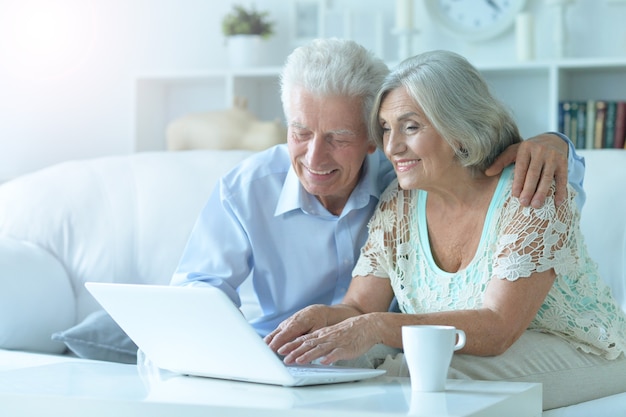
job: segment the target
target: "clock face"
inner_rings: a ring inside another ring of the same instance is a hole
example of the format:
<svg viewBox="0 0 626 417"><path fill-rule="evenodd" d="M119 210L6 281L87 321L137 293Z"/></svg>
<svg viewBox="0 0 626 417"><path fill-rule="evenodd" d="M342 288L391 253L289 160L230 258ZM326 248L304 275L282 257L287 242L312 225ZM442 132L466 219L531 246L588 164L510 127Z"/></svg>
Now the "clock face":
<svg viewBox="0 0 626 417"><path fill-rule="evenodd" d="M474 41L487 39L497 36L512 26L518 13L523 9L526 0L424 0L430 15L438 25L442 26L451 33L464 39Z"/></svg>

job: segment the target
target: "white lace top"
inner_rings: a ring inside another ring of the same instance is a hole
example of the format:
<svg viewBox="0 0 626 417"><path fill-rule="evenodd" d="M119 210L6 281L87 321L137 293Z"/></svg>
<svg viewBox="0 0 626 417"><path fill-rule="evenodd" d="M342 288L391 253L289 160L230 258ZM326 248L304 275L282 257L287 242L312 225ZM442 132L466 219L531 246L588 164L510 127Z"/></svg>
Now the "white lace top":
<svg viewBox="0 0 626 417"><path fill-rule="evenodd" d="M612 296L610 289L599 277L596 265L589 256L579 226L580 213L574 201L575 193L570 187L568 200L557 208L550 193L542 209L523 208L511 194L512 168L507 168L502 174L487 213L480 242L473 260L465 269L452 273L441 270L434 261L430 250L425 213L427 192L419 190L402 190L395 180L382 195L377 209L369 224L369 238L353 271L353 277L370 275L389 278L401 310L406 313L423 313L439 311L480 308L487 285L493 276L513 281L553 267L558 277L529 328L554 334L563 338L582 351L614 359L626 350L626 318Z"/></svg>

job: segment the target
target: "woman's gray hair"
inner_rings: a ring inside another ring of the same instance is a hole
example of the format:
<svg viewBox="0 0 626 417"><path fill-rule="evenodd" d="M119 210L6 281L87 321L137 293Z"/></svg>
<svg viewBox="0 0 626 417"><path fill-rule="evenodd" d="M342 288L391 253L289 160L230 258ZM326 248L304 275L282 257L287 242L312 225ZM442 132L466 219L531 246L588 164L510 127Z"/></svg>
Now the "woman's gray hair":
<svg viewBox="0 0 626 417"><path fill-rule="evenodd" d="M291 92L295 87L299 87L314 95L321 97L343 96L362 99L362 114L364 125L369 126L368 121L373 108L375 97L385 77L389 74L389 69L383 61L365 48L354 41L334 38L327 38L314 40L303 46L298 47L290 54L282 71L280 79L281 89L281 98L286 119L290 121ZM368 129L369 140L373 140L372 132Z"/></svg>
<svg viewBox="0 0 626 417"><path fill-rule="evenodd" d="M481 171L486 170L501 152L510 145L522 141L516 124L509 110L490 93L488 85L477 70L464 57L449 51L438 50L423 53L405 60L387 76L376 98L370 120L370 129L373 133L378 146L382 148L383 131L378 116L381 103L388 93L402 86L421 108L429 122L455 151L460 163L466 167L472 167Z"/></svg>

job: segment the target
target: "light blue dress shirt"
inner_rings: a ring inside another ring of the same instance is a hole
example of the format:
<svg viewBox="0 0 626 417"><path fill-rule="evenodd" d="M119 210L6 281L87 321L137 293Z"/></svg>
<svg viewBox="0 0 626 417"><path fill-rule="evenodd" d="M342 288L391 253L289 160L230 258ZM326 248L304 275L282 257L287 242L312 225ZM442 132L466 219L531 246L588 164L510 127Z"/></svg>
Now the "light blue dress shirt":
<svg viewBox="0 0 626 417"><path fill-rule="evenodd" d="M247 279L251 279L262 314L250 322L262 337L276 328L278 324L299 310L312 304L332 304L341 302L347 290L361 248L367 240L367 224L376 207L381 193L395 177L394 169L380 150L367 156L360 180L339 217L329 213L316 198L305 191L292 168L287 146L279 145L249 157L233 169L220 180L196 222L178 266L171 281L171 285L213 285L224 291L236 305L241 306L237 288ZM572 147L569 153L570 179L574 178L576 187L581 190L584 171L584 160L578 159Z"/></svg>
<svg viewBox="0 0 626 417"><path fill-rule="evenodd" d="M339 303L343 298L351 280L351 272L358 258L360 249L367 239L367 224L376 206L380 194L395 176L391 165L381 151L367 156L361 180L351 195L341 215L337 216L328 212L315 197L305 191L292 168L287 146L279 145L248 158L220 180L195 225L172 281L173 285L205 283L219 287L239 306L240 302L237 289L245 279L251 279L263 315L250 322L260 334L264 335L275 329L280 322L307 305Z"/></svg>
<svg viewBox="0 0 626 417"><path fill-rule="evenodd" d="M586 194L583 187L585 168L585 158L577 154L574 146L567 136L559 132L549 132L557 135L567 142L569 147L568 158L568 181L578 193L575 200L578 207L581 212L586 200Z"/></svg>

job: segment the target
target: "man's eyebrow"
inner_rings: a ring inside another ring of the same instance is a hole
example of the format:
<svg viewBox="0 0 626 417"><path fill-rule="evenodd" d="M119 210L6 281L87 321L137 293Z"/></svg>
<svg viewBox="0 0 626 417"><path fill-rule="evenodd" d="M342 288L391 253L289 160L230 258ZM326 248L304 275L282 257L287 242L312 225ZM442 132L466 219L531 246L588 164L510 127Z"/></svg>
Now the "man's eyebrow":
<svg viewBox="0 0 626 417"><path fill-rule="evenodd" d="M348 129L339 129L335 130L332 130L328 132L325 132L328 134L342 136L357 136L356 132L352 130ZM292 122L291 125L293 127L299 129L309 130L309 128L305 125L301 123L297 122Z"/></svg>
<svg viewBox="0 0 626 417"><path fill-rule="evenodd" d="M337 135L356 136L356 134L354 131L347 129L337 129L339 130L335 130L328 133L331 133Z"/></svg>

